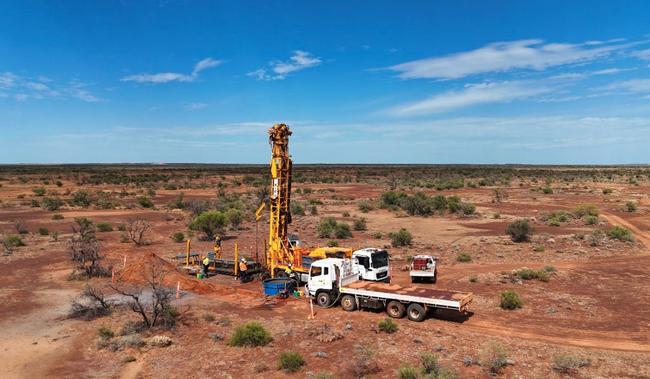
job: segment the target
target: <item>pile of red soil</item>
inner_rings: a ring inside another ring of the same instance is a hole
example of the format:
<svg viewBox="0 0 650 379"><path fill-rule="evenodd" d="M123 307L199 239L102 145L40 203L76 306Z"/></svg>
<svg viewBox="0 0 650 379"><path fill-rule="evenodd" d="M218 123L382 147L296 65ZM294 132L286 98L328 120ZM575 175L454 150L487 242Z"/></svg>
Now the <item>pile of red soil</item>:
<svg viewBox="0 0 650 379"><path fill-rule="evenodd" d="M198 279L183 272L170 263L153 253L147 253L129 264L123 269L115 272L116 281L121 282L141 284L145 282L145 278L151 275L152 271L164 273L163 283L167 286L174 288L179 284L181 291L190 291L198 294L207 295L213 294L222 297L226 297L230 300L241 300L255 298L263 299L261 293L257 293L249 290L239 289L221 284L211 283Z"/></svg>

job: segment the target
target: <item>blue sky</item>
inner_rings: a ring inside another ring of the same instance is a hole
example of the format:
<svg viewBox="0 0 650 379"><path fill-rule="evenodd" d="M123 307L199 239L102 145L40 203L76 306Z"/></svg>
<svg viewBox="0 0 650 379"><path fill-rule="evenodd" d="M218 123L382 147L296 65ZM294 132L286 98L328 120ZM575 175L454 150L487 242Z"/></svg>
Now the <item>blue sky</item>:
<svg viewBox="0 0 650 379"><path fill-rule="evenodd" d="M158 1L0 1L0 163L164 162L262 163L269 159L266 129L276 122L287 122L294 131L291 148L296 163L483 163L588 164L650 163L650 3L644 1L608 2L523 1L383 2L226 1L222 2Z"/></svg>

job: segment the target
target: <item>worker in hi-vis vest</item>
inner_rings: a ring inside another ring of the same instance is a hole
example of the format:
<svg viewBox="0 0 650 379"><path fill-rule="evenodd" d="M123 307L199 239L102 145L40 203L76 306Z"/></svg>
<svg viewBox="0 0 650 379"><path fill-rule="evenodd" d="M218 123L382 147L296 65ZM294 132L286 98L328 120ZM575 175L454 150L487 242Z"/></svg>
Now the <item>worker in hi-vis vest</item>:
<svg viewBox="0 0 650 379"><path fill-rule="evenodd" d="M210 262L209 258L206 256L205 256L202 261L202 268L203 274L206 278L207 277L209 264Z"/></svg>
<svg viewBox="0 0 650 379"><path fill-rule="evenodd" d="M241 283L244 283L246 278L247 266L246 262L244 258L241 258L240 262L239 263L239 278Z"/></svg>

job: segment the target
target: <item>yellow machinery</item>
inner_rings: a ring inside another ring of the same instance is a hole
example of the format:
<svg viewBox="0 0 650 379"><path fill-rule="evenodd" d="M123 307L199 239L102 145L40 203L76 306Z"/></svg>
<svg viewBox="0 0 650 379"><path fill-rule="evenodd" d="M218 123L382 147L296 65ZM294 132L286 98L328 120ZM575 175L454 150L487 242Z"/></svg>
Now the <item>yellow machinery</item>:
<svg viewBox="0 0 650 379"><path fill-rule="evenodd" d="M269 141L272 151L272 158L270 163L271 173L271 185L269 197L269 238L267 260L267 268L273 278L285 270L290 262L297 269L301 266L300 253L294 251L288 240L288 226L291 222L290 202L291 188L291 173L292 163L288 149L289 137L292 133L286 124L275 124L269 131Z"/></svg>

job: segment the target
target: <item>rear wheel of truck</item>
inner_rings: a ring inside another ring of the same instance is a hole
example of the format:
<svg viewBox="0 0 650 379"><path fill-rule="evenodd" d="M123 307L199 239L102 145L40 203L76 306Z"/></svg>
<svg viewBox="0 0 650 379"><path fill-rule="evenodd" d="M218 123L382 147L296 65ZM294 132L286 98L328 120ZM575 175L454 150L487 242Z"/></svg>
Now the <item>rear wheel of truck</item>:
<svg viewBox="0 0 650 379"><path fill-rule="evenodd" d="M401 318L405 316L406 312L406 308L404 304L398 301L393 300L388 303L386 307L386 313L392 318Z"/></svg>
<svg viewBox="0 0 650 379"><path fill-rule="evenodd" d="M357 309L357 305L354 296L350 295L346 295L342 297L341 302L341 307L346 311L350 311L348 312L354 311Z"/></svg>
<svg viewBox="0 0 650 379"><path fill-rule="evenodd" d="M407 311L407 315L409 320L419 322L423 321L425 317L426 313L425 309L422 305L415 303L413 303L408 306Z"/></svg>
<svg viewBox="0 0 650 379"><path fill-rule="evenodd" d="M331 295L327 292L321 292L317 294L316 299L317 304L322 307L326 307L330 305L331 299Z"/></svg>

